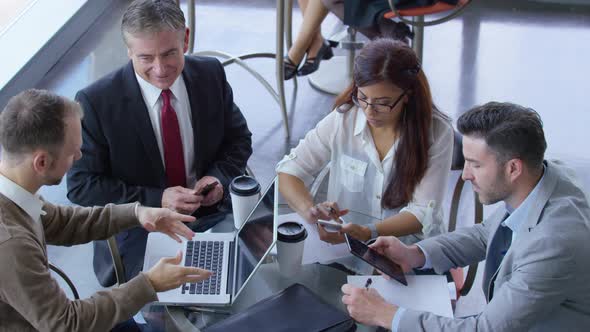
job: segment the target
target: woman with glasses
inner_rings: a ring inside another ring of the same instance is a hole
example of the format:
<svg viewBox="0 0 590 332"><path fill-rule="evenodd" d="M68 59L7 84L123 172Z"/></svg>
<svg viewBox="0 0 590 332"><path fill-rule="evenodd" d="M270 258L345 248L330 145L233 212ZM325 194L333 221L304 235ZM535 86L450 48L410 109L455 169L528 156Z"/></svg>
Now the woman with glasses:
<svg viewBox="0 0 590 332"><path fill-rule="evenodd" d="M346 220L341 232L329 232L318 223L318 231L322 240L334 244L344 242L343 232L364 241L383 235L393 235L408 243L413 243L423 238L443 231L441 205L445 194L452 157L453 131L450 120L434 106L427 79L413 50L404 43L390 39L378 39L366 44L355 59L352 85L336 99L336 109L323 119L277 166L280 191L294 210L310 223L315 223L319 219L336 220L350 210L371 216L381 221L364 225L354 220ZM322 169L329 164L328 201L316 205L307 188Z"/></svg>

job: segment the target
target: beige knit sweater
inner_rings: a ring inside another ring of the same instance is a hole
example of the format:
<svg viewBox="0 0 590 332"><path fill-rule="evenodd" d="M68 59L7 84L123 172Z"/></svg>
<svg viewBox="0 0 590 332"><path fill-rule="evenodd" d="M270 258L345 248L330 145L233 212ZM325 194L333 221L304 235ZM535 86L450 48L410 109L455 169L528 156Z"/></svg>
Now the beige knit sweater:
<svg viewBox="0 0 590 332"><path fill-rule="evenodd" d="M33 221L31 217L5 196L0 194L0 332L9 331L108 331L117 323L128 319L137 312L146 304L157 299L155 291L143 273L120 287L94 294L91 298L73 301L69 300L49 271L46 245L71 245L84 243L94 240L105 239L129 227L138 226L138 222L134 214L134 204L116 206L108 205L102 208L63 207L45 203L43 209L46 213L41 219L41 223Z"/></svg>

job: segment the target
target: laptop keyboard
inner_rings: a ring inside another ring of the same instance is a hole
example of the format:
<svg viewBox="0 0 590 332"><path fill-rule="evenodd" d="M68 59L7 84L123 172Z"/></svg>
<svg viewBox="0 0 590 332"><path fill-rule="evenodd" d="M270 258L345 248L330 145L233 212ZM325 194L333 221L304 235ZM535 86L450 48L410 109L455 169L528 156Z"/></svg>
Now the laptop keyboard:
<svg viewBox="0 0 590 332"><path fill-rule="evenodd" d="M208 270L213 272L213 274L209 279L196 283L188 283L181 286L182 295L187 293L192 294L220 294L221 275L223 263L223 252L224 242L220 241L188 241L187 244L186 251L185 266L190 266Z"/></svg>

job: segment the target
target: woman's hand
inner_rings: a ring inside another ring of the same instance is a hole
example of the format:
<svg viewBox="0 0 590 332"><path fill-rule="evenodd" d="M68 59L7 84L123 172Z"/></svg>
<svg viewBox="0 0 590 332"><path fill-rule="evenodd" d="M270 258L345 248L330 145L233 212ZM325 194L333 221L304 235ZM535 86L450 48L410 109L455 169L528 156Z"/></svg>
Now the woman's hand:
<svg viewBox="0 0 590 332"><path fill-rule="evenodd" d="M343 233L339 232L330 232L326 231L324 227L320 224L316 224L318 228L318 233L321 240L328 243L333 244L337 244L344 243L345 239Z"/></svg>
<svg viewBox="0 0 590 332"><path fill-rule="evenodd" d="M355 238L356 239L363 241L368 241L371 237L371 230L367 227L356 224L350 223L346 223L348 224L343 224L341 231L341 233L345 233Z"/></svg>
<svg viewBox="0 0 590 332"><path fill-rule="evenodd" d="M342 216L347 214L350 210L346 209L341 210L336 202L331 202L327 201L322 203L317 204L311 207L304 213L303 217L310 223L316 223L318 219L327 220L333 220L337 222L341 222L338 219Z"/></svg>

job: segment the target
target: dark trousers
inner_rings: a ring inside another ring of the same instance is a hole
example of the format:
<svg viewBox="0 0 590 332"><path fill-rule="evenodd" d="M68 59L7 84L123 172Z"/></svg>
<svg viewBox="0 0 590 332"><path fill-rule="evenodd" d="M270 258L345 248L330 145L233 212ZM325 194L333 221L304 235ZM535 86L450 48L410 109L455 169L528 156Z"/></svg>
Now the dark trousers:
<svg viewBox="0 0 590 332"><path fill-rule="evenodd" d="M129 319L129 320L116 324L111 331L112 332L141 332L142 330L138 324L132 319Z"/></svg>

